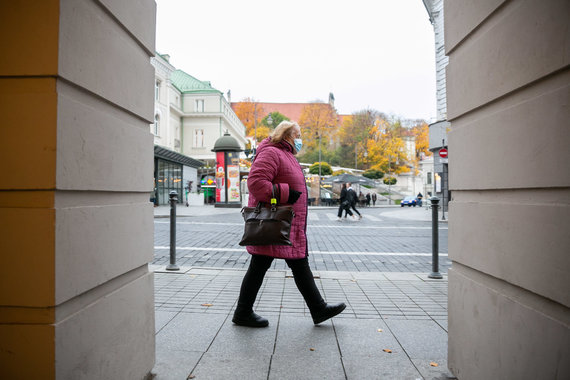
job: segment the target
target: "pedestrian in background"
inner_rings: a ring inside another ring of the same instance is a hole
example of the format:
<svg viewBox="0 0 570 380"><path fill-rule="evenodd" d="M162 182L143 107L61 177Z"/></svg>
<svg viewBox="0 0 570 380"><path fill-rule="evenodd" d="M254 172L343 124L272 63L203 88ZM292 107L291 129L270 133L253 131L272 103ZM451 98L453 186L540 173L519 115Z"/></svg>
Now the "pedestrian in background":
<svg viewBox="0 0 570 380"><path fill-rule="evenodd" d="M342 186L339 200L340 202L338 213L338 221L343 221L342 216L343 210L354 218L354 216L350 209L351 205L350 206L350 202L348 199L348 195L347 184L343 182Z"/></svg>
<svg viewBox="0 0 570 380"><path fill-rule="evenodd" d="M371 197L370 193L367 193L366 196L366 206L369 207L370 207Z"/></svg>
<svg viewBox="0 0 570 380"><path fill-rule="evenodd" d="M358 197L355 191L352 187L351 183L347 183L347 188L348 186L347 193L347 198L350 203L350 208L352 208L356 214L358 214L359 219L362 219L362 215L360 213L356 208L356 204L358 200ZM345 214L345 218L347 217L347 213L351 211L348 208Z"/></svg>
<svg viewBox="0 0 570 380"><path fill-rule="evenodd" d="M249 207L255 207L259 201L269 203L274 185L277 189L275 196L281 204L292 204L295 214L291 227L290 238L292 245L246 246L247 251L251 254L250 264L242 282L238 302L232 321L238 325L252 327L266 327L269 323L267 319L260 316L253 311L254 303L266 273L275 258L284 259L294 275L294 280L310 311L314 324L318 324L342 312L346 307L345 303L328 304L324 301L316 285L308 260L308 246L306 232L307 224L307 191L303 171L295 156L302 147L301 132L299 125L288 121L283 121L276 127L271 136L260 143L248 177L247 185L249 190Z"/></svg>
<svg viewBox="0 0 570 380"><path fill-rule="evenodd" d="M375 206L375 203L377 199L377 195L378 194L374 193L373 192L372 197L373 206Z"/></svg>

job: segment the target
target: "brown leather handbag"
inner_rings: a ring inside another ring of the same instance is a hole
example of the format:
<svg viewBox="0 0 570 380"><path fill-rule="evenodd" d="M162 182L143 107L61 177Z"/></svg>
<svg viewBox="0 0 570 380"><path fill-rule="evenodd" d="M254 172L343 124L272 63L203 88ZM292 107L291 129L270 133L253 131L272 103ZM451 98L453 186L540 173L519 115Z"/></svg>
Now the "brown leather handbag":
<svg viewBox="0 0 570 380"><path fill-rule="evenodd" d="M292 245L290 238L290 231L292 222L295 214L291 205L278 205L275 196L274 186L273 188L271 202L269 205L260 201L256 207L243 207L241 212L245 222L244 233L239 245L244 246L283 245Z"/></svg>

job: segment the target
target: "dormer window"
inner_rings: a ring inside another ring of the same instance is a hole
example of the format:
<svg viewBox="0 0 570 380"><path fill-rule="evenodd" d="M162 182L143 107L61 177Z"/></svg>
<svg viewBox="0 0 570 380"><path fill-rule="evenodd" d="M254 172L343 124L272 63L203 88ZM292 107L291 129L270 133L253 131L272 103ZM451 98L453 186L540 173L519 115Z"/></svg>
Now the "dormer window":
<svg viewBox="0 0 570 380"><path fill-rule="evenodd" d="M202 99L199 99L195 100L195 112L204 112L204 100Z"/></svg>

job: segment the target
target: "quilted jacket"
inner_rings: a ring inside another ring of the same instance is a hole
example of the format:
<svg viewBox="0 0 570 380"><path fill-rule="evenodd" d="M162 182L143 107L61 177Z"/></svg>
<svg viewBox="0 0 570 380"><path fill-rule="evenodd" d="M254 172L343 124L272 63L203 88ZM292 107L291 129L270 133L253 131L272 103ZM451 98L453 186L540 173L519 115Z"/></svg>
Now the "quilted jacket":
<svg viewBox="0 0 570 380"><path fill-rule="evenodd" d="M286 259L300 259L307 256L306 222L307 218L307 189L302 169L293 153L293 148L288 142L282 141L277 144L272 144L270 138L267 138L260 143L248 177L247 184L249 191L249 197L248 206L255 207L259 201L270 202L273 184L277 185L278 189L277 199L280 204L286 204L290 189L302 192L298 200L293 205L295 216L292 223L290 237L293 246L246 246L247 251L251 254L263 255Z"/></svg>

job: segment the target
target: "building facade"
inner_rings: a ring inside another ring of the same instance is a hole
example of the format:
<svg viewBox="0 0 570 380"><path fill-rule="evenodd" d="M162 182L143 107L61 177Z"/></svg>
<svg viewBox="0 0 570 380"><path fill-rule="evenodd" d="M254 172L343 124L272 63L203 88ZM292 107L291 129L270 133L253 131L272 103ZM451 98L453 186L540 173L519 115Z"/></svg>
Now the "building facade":
<svg viewBox="0 0 570 380"><path fill-rule="evenodd" d="M449 214L449 254L452 264L449 274L448 367L460 379L570 379L570 213L570 106L570 51L569 26L570 4L567 0L540 1L536 0L484 1L455 0L445 2L446 53L450 57L447 72L448 119L454 127L449 131L451 200Z"/></svg>
<svg viewBox="0 0 570 380"><path fill-rule="evenodd" d="M155 100L154 123L149 126L154 137L155 151L155 189L152 197L157 205L164 204L164 200L168 198L168 192L173 190L179 192L179 202L192 202L192 194L196 192L203 176L213 173L215 165L215 153L211 151L217 139L221 137L226 131L236 139L242 148L246 147L245 128L222 93L212 87L209 82L201 81L170 64L168 55L157 55L150 60L155 69L155 81L154 92ZM156 152L163 152L157 156Z"/></svg>
<svg viewBox="0 0 570 380"><path fill-rule="evenodd" d="M450 129L450 124L447 119L446 68L448 64L449 60L445 52L444 19L444 0L422 0L427 11L434 30L436 69L436 100L437 120L429 126L429 148L433 155L433 171L434 195L439 196L441 203L446 209L450 198L448 183L449 179L449 171L448 169L449 157L440 157L438 153L440 149L445 148L447 149L448 141L447 135Z"/></svg>

